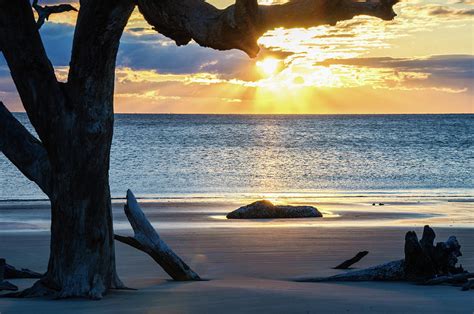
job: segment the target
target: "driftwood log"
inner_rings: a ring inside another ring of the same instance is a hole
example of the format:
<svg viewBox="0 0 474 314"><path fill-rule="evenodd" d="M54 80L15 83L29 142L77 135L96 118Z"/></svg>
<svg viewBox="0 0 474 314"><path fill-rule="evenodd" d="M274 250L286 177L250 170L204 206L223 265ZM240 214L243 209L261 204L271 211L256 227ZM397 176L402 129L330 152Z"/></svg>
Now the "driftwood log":
<svg viewBox="0 0 474 314"><path fill-rule="evenodd" d="M445 242L439 242L434 246L435 233L433 229L425 225L421 240L420 241L414 231L407 232L405 239L405 258L365 269L349 272L328 277L299 278L295 281L306 282L349 281L406 281L429 285L450 283L448 284L468 284L468 279L474 278L474 274L466 272L461 266L456 266L459 256L461 256L460 246L456 238L452 236Z"/></svg>
<svg viewBox="0 0 474 314"><path fill-rule="evenodd" d="M13 266L8 264L5 264L4 278L7 279L29 278L40 278L44 275L39 273L38 273L31 270L22 268L23 269L17 269Z"/></svg>
<svg viewBox="0 0 474 314"><path fill-rule="evenodd" d="M333 268L336 269L347 269L354 264L358 262L370 252L366 251L362 251L360 252L359 252L352 258L348 260L347 260L335 267Z"/></svg>
<svg viewBox="0 0 474 314"><path fill-rule="evenodd" d="M0 291L15 291L19 289L14 285L8 282L9 281L4 281L5 268L6 262L5 264L5 259L0 259Z"/></svg>
<svg viewBox="0 0 474 314"><path fill-rule="evenodd" d="M127 201L124 207L125 213L134 231L134 236L130 237L115 235L115 239L120 242L127 244L150 255L174 280L181 281L201 280L199 276L176 254L168 246L160 237L146 217L132 192L128 189L127 194Z"/></svg>
<svg viewBox="0 0 474 314"><path fill-rule="evenodd" d="M462 287L462 291L467 291L473 289L474 289L474 279L469 279Z"/></svg>

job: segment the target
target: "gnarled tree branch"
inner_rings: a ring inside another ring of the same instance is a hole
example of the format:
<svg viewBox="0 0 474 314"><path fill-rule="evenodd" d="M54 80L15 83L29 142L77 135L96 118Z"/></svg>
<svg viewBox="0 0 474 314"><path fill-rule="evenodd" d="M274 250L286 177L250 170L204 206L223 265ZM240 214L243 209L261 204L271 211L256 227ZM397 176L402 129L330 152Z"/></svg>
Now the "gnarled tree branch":
<svg viewBox="0 0 474 314"><path fill-rule="evenodd" d="M49 149L49 142L57 133L57 128L60 118L59 112L63 109L65 99L54 72L53 66L48 59L35 22L29 0L0 0L0 49L3 53L11 72L13 80L16 86L25 109L31 122L47 150Z"/></svg>
<svg viewBox="0 0 474 314"><path fill-rule="evenodd" d="M235 4L223 10L218 9L202 0L185 0L181 1L165 0L138 0L138 8L149 24L162 34L176 41L177 45L184 45L194 39L199 45L220 50L239 49L244 51L251 57L256 56L259 50L257 43L258 38L268 30L278 27L307 27L328 24L334 24L338 21L350 19L357 15L368 15L388 20L393 19L395 15L392 7L399 0L368 0L364 2L356 0L293 0L285 4L268 6L259 6L256 0L237 0Z"/></svg>
<svg viewBox="0 0 474 314"><path fill-rule="evenodd" d="M79 11L71 5L67 4L63 4L51 6L41 6L38 4L38 0L34 0L32 4L32 6L36 11L38 15L37 25L39 29L44 24L45 20L48 20L50 15L52 14L61 13L69 11Z"/></svg>
<svg viewBox="0 0 474 314"><path fill-rule="evenodd" d="M41 142L34 137L8 110L0 101L0 151L29 179L35 182L41 188L43 192L49 196L51 191L51 169L47 153Z"/></svg>

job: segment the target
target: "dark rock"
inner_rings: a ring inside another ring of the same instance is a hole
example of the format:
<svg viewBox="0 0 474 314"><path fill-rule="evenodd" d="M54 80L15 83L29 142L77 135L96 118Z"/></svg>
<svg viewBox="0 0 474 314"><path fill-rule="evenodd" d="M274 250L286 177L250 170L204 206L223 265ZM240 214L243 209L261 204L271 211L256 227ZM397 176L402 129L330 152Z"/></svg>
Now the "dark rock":
<svg viewBox="0 0 474 314"><path fill-rule="evenodd" d="M254 219L277 218L295 218L318 217L322 217L322 215L315 207L309 206L300 206L278 205L273 205L270 201L266 200L261 200L245 206L241 207L227 215L227 219Z"/></svg>

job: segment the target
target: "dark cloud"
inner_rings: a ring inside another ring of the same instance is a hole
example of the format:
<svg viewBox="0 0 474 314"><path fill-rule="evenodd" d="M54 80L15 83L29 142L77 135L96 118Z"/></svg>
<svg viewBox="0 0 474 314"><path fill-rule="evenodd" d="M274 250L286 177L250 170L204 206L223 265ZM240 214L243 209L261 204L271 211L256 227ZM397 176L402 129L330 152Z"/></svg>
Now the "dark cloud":
<svg viewBox="0 0 474 314"><path fill-rule="evenodd" d="M372 68L384 68L393 69L399 72L410 72L425 73L429 75L426 80L417 80L417 84L420 84L426 87L443 87L457 89L468 89L472 90L472 86L474 86L474 55L439 55L426 58L392 58L388 57L370 58L338 59L330 59L317 64L327 66L336 64L343 65L350 65L367 67Z"/></svg>
<svg viewBox="0 0 474 314"><path fill-rule="evenodd" d="M433 16L454 16L452 17L461 16L474 16L474 9L456 9L451 7L443 6L436 6L438 7L433 7L428 9L428 14L432 15Z"/></svg>
<svg viewBox="0 0 474 314"><path fill-rule="evenodd" d="M124 66L136 69L152 69L162 73L169 73L178 74L202 72L203 67L210 64L221 64L225 63L228 65L227 69L237 65L246 57L244 53L237 51L229 51L223 52L201 47L196 44L192 43L186 46L179 47L161 35L148 35L136 36L126 33L124 33L121 43L117 63L120 66Z"/></svg>

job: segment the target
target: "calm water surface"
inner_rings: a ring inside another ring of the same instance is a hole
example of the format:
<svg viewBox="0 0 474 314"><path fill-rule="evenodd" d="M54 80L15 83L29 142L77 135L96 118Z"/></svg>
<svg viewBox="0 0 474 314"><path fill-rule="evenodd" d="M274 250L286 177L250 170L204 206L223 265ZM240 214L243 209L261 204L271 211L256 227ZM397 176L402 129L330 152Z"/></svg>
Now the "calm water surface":
<svg viewBox="0 0 474 314"><path fill-rule="evenodd" d="M446 191L470 194L474 188L474 115L387 115L283 116L197 115L117 115L111 159L110 179L112 196L123 197L127 188L131 188L137 195L148 197L178 195L183 196L258 193L324 193L334 191L356 192L387 191L410 191L417 190L427 192ZM0 200L25 199L41 199L46 197L0 154ZM25 114L16 114L23 124L29 125Z"/></svg>

